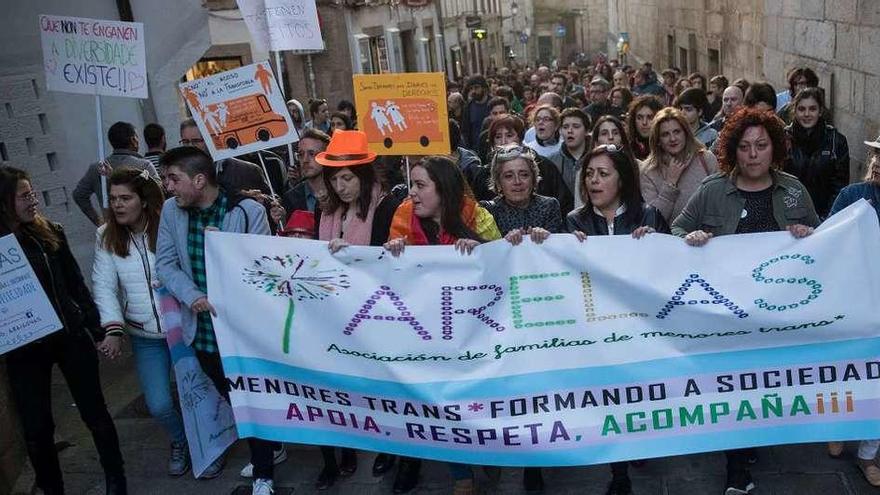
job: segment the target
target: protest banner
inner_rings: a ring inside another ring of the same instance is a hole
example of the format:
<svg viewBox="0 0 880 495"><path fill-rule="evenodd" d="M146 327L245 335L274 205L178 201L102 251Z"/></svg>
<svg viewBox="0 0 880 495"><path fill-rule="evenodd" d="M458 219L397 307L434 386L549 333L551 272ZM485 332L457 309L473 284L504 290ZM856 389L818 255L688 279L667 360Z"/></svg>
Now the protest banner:
<svg viewBox="0 0 880 495"><path fill-rule="evenodd" d="M297 141L297 135L281 94L268 62L260 62L200 79L181 83L180 90L203 136L214 160L219 160Z"/></svg>
<svg viewBox="0 0 880 495"><path fill-rule="evenodd" d="M337 445L470 464L553 466L580 465L764 445L880 437L880 326L875 307L880 297L880 230L874 210L863 200L831 218L811 236L799 240L784 232L720 237L698 249L671 235L652 234L638 241L628 236L599 236L580 243L571 235L554 235L541 245L490 242L464 257L449 246L408 247L398 259L377 247L348 247L333 256L317 241L211 232L206 241L208 292L218 313L214 323L240 435L300 443Z"/></svg>
<svg viewBox="0 0 880 495"><path fill-rule="evenodd" d="M359 129L366 133L370 150L380 155L429 155L450 153L445 78L444 73L404 73L406 74L353 75L355 103L359 119Z"/></svg>
<svg viewBox="0 0 880 495"><path fill-rule="evenodd" d="M143 23L49 15L40 15L39 19L44 67L48 90L93 95L148 98L148 91Z"/></svg>
<svg viewBox="0 0 880 495"><path fill-rule="evenodd" d="M44 69L48 90L93 95L95 100L97 147L97 162L103 161L105 152L102 119L101 96L117 96L143 99L148 98L148 90L143 23L61 16L40 15L39 19ZM108 208L106 176L101 175L102 208Z"/></svg>
<svg viewBox="0 0 880 495"><path fill-rule="evenodd" d="M63 328L61 322L14 235L10 234L0 238L0 355L22 346Z"/></svg>
<svg viewBox="0 0 880 495"><path fill-rule="evenodd" d="M221 455L237 440L233 414L230 406L218 392L210 379L203 372L193 349L184 343L180 318L180 304L163 286L155 290L156 301L159 300L161 324L170 352L174 368L181 412L190 453L193 475L196 479Z"/></svg>
<svg viewBox="0 0 880 495"><path fill-rule="evenodd" d="M324 45L315 0L237 0L238 5L253 40L260 49L267 51L300 50L324 50Z"/></svg>

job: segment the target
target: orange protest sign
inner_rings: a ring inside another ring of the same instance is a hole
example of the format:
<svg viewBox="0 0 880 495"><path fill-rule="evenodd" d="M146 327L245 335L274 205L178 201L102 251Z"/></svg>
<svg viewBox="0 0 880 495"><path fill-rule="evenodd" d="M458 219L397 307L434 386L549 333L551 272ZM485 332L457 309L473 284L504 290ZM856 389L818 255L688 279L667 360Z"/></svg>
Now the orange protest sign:
<svg viewBox="0 0 880 495"><path fill-rule="evenodd" d="M267 62L261 62L181 84L180 90L207 144L212 157L217 160L248 153L293 142L298 139L278 87Z"/></svg>
<svg viewBox="0 0 880 495"><path fill-rule="evenodd" d="M370 150L380 155L429 155L450 153L445 78L443 73L402 73L378 75L353 75L355 104L359 118L359 129L366 133Z"/></svg>

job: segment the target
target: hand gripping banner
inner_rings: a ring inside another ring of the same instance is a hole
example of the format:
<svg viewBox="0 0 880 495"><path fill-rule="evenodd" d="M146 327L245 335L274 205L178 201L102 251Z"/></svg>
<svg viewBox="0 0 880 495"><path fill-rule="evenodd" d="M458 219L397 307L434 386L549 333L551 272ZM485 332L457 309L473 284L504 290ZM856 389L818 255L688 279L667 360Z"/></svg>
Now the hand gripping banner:
<svg viewBox="0 0 880 495"><path fill-rule="evenodd" d="M639 241L626 236L594 237L581 244L572 235L554 235L541 245L492 242L463 257L449 246L410 247L397 259L380 248L349 247L332 256L323 242L211 232L207 237L208 293L218 312L215 324L239 434L280 441L344 446L461 463L518 466L579 465L764 445L880 437L880 321L875 315L880 296L880 230L874 210L863 201L832 217L809 238L798 240L786 232L720 237L699 248L687 246L682 239L654 233Z"/></svg>

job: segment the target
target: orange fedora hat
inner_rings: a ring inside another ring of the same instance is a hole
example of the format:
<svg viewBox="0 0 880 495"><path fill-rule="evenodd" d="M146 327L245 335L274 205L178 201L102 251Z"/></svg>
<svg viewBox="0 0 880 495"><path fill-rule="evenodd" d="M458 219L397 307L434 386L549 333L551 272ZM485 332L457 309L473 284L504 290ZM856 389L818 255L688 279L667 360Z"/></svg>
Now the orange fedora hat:
<svg viewBox="0 0 880 495"><path fill-rule="evenodd" d="M314 158L318 163L324 166L331 167L345 167L370 163L375 160L377 155L369 150L367 141L367 137L365 133L361 131L351 130L336 130L333 134L326 151L320 153Z"/></svg>

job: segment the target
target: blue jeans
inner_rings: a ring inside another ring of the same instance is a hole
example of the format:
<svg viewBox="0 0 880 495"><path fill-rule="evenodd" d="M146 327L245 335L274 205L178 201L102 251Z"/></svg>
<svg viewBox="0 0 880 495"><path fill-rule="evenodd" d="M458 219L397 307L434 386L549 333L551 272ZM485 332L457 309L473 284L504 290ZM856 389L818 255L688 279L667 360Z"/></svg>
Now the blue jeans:
<svg viewBox="0 0 880 495"><path fill-rule="evenodd" d="M179 412L175 409L172 395L170 374L172 366L170 352L165 339L161 338L154 339L130 335L138 377L144 394L147 407L150 413L166 431L172 442L182 442L186 440L184 426Z"/></svg>

